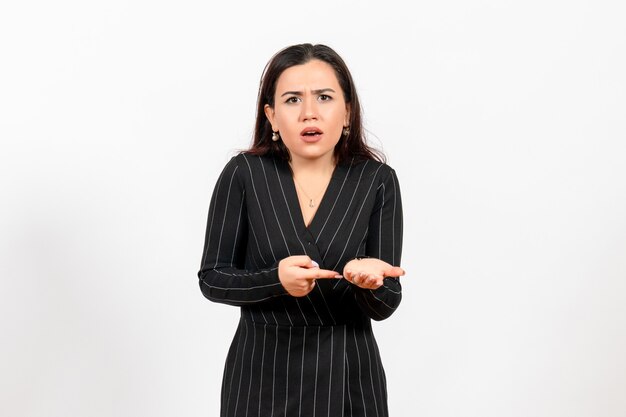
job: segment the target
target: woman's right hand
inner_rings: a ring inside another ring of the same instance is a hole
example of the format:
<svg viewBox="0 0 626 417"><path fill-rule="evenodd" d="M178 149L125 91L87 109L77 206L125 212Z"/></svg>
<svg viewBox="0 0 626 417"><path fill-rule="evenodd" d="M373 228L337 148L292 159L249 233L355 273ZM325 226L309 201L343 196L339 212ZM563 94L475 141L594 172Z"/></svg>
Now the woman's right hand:
<svg viewBox="0 0 626 417"><path fill-rule="evenodd" d="M288 293L295 297L301 297L305 296L312 291L315 285L316 279L333 278L343 278L335 271L320 269L318 264L308 256L304 255L297 255L285 258L280 261L278 267L278 273L281 283Z"/></svg>

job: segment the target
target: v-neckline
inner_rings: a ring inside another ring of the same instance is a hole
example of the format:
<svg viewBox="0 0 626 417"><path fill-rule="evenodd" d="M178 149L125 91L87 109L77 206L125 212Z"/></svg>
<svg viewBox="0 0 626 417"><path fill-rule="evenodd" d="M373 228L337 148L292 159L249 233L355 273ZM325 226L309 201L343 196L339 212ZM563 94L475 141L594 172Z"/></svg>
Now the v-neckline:
<svg viewBox="0 0 626 417"><path fill-rule="evenodd" d="M294 208L297 212L298 223L306 232L311 232L319 221L318 219L322 213L326 210L327 202L335 183L335 179L338 174L340 165L338 163L334 168L327 186L319 201L318 206L308 225L306 223L297 191L294 177L290 166L288 162L285 162L286 175L288 176L290 206Z"/></svg>

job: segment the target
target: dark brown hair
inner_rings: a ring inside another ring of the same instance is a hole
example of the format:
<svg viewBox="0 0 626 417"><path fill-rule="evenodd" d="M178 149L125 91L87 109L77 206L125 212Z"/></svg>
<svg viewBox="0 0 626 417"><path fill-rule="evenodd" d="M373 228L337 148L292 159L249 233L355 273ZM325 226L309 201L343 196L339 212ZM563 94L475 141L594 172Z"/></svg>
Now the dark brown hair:
<svg viewBox="0 0 626 417"><path fill-rule="evenodd" d="M275 156L286 160L290 159L288 150L281 140L275 142L271 140L272 132L271 125L264 112L264 105L274 106L274 98L278 79L285 70L293 66L304 64L312 60L320 60L330 65L334 70L343 93L345 102L350 105L349 135L341 137L334 151L335 161L339 164L354 157L355 160L371 159L384 162L385 158L381 152L367 145L364 135L361 116L361 109L353 79L343 59L332 48L321 44L314 45L306 43L287 47L276 53L267 64L262 75L258 94L255 129L252 146L245 152L250 154Z"/></svg>

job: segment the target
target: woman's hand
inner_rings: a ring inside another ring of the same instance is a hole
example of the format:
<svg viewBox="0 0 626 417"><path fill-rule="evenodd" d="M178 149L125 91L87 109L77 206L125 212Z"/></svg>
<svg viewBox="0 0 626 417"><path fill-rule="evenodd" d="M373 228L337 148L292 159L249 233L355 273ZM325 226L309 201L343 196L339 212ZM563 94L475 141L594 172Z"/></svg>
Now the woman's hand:
<svg viewBox="0 0 626 417"><path fill-rule="evenodd" d="M278 267L278 273L281 283L290 295L297 297L301 297L305 296L312 291L315 285L316 279L325 278L343 278L337 272L328 270L320 269L318 264L309 257L305 255L298 255L285 258L280 261Z"/></svg>
<svg viewBox="0 0 626 417"><path fill-rule="evenodd" d="M353 284L365 289L376 289L382 286L385 277L397 277L402 276L406 273L403 269L397 266L393 266L388 263L376 258L364 258L362 259L355 259L347 263L344 268L343 274L344 278Z"/></svg>

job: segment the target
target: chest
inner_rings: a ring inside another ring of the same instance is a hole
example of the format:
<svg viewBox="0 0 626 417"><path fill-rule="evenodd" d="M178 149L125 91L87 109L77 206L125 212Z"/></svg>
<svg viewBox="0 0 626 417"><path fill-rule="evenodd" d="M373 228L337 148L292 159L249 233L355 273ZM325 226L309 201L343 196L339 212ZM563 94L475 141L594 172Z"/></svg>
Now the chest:
<svg viewBox="0 0 626 417"><path fill-rule="evenodd" d="M263 175L250 176L250 182L246 188L246 206L248 225L248 253L256 258L255 264L269 265L288 256L306 254L326 268L335 269L361 252L365 243L370 220L377 206L377 194L374 177L367 180L356 181L345 174L332 176L319 202L310 200L304 193L298 193L296 184L288 173L268 171Z"/></svg>

